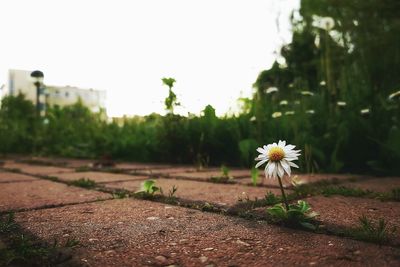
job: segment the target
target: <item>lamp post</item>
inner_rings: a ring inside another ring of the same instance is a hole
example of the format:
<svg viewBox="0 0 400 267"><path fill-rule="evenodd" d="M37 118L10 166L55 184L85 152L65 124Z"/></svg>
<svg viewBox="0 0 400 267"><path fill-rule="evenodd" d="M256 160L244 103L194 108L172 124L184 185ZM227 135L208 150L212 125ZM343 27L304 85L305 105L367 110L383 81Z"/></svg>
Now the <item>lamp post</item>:
<svg viewBox="0 0 400 267"><path fill-rule="evenodd" d="M34 81L34 85L36 86L36 114L38 118L40 115L40 98L39 100L40 94L40 88L43 81L44 76L43 72L39 71L40 70L36 70L32 72L30 76L32 77Z"/></svg>

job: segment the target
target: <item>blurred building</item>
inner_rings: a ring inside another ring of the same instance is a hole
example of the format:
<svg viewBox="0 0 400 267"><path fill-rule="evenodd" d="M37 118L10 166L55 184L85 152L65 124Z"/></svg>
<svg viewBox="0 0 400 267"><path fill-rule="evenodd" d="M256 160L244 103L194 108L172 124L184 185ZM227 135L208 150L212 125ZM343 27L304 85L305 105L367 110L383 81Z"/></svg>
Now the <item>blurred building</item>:
<svg viewBox="0 0 400 267"><path fill-rule="evenodd" d="M51 106L57 106L61 107L73 104L80 100L84 105L94 112L97 112L105 108L106 92L102 90L89 89L85 89L72 86L66 86L46 85L40 90L40 104L42 111L46 105ZM36 88L30 75L32 71L20 70L9 70L7 83L3 90L3 96L8 95L16 96L20 93L24 94L26 98L36 104Z"/></svg>

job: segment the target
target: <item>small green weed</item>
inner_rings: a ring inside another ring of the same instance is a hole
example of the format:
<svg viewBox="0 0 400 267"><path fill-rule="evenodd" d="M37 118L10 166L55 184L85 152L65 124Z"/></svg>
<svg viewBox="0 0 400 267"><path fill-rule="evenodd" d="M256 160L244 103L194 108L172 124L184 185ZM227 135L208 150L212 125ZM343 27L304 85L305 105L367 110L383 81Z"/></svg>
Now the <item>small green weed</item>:
<svg viewBox="0 0 400 267"><path fill-rule="evenodd" d="M139 190L135 192L135 195L144 198L152 198L156 192L162 191L162 189L161 188L156 186L154 180L147 180L143 182L142 182Z"/></svg>
<svg viewBox="0 0 400 267"><path fill-rule="evenodd" d="M96 182L90 179L86 178L80 178L80 179L70 182L71 185L84 188L89 189L96 187Z"/></svg>
<svg viewBox="0 0 400 267"><path fill-rule="evenodd" d="M273 193L269 191L270 192L267 192L264 198L265 204L268 205L273 205L278 203L282 201L282 198L277 196Z"/></svg>
<svg viewBox="0 0 400 267"><path fill-rule="evenodd" d="M395 188L393 189L392 190L390 195L390 199L397 201L400 201L400 188Z"/></svg>
<svg viewBox="0 0 400 267"><path fill-rule="evenodd" d="M168 197L171 198L175 198L175 194L177 191L178 187L174 185L173 186L169 191Z"/></svg>
<svg viewBox="0 0 400 267"><path fill-rule="evenodd" d="M6 233L11 231L16 228L16 225L14 219L14 214L15 213L11 212L7 214L9 215L3 215L0 219L0 233ZM7 218L4 218L5 217Z"/></svg>
<svg viewBox="0 0 400 267"><path fill-rule="evenodd" d="M373 222L364 215L359 218L359 223L360 223L359 227L355 228L356 229L349 230L348 235L356 239L364 241L376 243L380 244L387 243L389 239L389 234L395 232L396 228L388 229L387 222L383 219L379 219L378 222Z"/></svg>
<svg viewBox="0 0 400 267"><path fill-rule="evenodd" d="M224 165L222 165L221 168L221 175L217 176L214 176L210 178L210 181L216 183L233 183L233 178L234 177L230 176L230 172L229 168Z"/></svg>
<svg viewBox="0 0 400 267"><path fill-rule="evenodd" d="M267 208L267 212L278 222L281 222L286 225L294 227L302 227L311 230L316 230L315 221L315 217L319 214L311 211L311 207L304 201L300 200L295 204L290 204L288 211L282 203L276 205L270 208Z"/></svg>
<svg viewBox="0 0 400 267"><path fill-rule="evenodd" d="M251 178L253 186L256 186L258 181L259 175L259 171L258 169L253 167L251 170Z"/></svg>

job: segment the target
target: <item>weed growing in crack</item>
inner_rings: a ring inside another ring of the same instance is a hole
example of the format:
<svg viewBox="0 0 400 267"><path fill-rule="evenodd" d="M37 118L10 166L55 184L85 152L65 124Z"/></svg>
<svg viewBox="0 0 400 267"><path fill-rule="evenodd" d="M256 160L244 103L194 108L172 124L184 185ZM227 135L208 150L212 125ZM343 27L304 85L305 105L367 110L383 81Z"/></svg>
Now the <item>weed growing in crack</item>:
<svg viewBox="0 0 400 267"><path fill-rule="evenodd" d="M86 178L81 178L79 179L71 182L68 184L75 186L84 188L89 189L96 187L96 182L90 179Z"/></svg>
<svg viewBox="0 0 400 267"><path fill-rule="evenodd" d="M359 218L359 227L355 228L356 229L349 230L348 235L356 239L364 241L376 243L380 244L387 243L389 239L389 235L395 232L396 228L389 229L387 223L384 219L380 219L375 223L364 215Z"/></svg>
<svg viewBox="0 0 400 267"><path fill-rule="evenodd" d="M395 188L393 189L392 190L390 195L390 199L397 201L400 201L400 188Z"/></svg>
<svg viewBox="0 0 400 267"><path fill-rule="evenodd" d="M121 199L126 198L130 196L130 192L126 190L122 190L118 189L120 190L116 190L112 192L112 195L114 199Z"/></svg>
<svg viewBox="0 0 400 267"><path fill-rule="evenodd" d="M171 198L176 198L175 195L175 194L177 191L178 187L174 185L173 186L169 191L168 197Z"/></svg>
<svg viewBox="0 0 400 267"><path fill-rule="evenodd" d="M253 186L256 186L258 181L259 174L259 170L256 168L252 168L251 171L251 178Z"/></svg>
<svg viewBox="0 0 400 267"><path fill-rule="evenodd" d="M146 199L151 198L155 195L156 192L162 192L162 190L161 188L156 186L154 180L147 180L143 182L142 182L139 190L135 192L135 196Z"/></svg>
<svg viewBox="0 0 400 267"><path fill-rule="evenodd" d="M267 209L267 211L277 222L281 222L287 226L296 227L303 227L310 230L316 230L316 226L314 225L315 221L315 217L318 216L318 213L311 211L311 207L304 201L300 200L295 204L289 204L289 208L287 210L282 204L278 204L273 207Z"/></svg>
<svg viewBox="0 0 400 267"><path fill-rule="evenodd" d="M221 168L221 174L218 176L214 176L210 178L210 181L216 183L233 183L233 176L230 175L230 171L228 167L224 165L222 165Z"/></svg>
<svg viewBox="0 0 400 267"><path fill-rule="evenodd" d="M9 215L3 215L0 219L0 233L6 233L11 231L16 228L16 225L14 221L14 214L15 213L11 212L7 214ZM4 218L5 217L7 218Z"/></svg>

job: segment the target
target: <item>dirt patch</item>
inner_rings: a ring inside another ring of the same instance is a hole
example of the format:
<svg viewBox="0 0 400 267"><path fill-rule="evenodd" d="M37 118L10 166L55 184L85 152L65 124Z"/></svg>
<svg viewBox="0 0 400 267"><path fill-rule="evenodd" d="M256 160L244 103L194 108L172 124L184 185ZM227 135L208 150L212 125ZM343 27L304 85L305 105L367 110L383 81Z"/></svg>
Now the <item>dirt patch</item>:
<svg viewBox="0 0 400 267"><path fill-rule="evenodd" d="M180 266L205 266L209 264L216 266L290 266L296 265L373 266L395 266L400 264L400 249L378 246L371 244L329 236L321 235L281 228L263 223L251 222L240 219L225 217L220 215L200 212L178 207L172 207L157 203L138 200L126 199L78 205L20 213L16 214L16 221L23 227L28 229L39 238L50 241L55 239L61 242L68 238L79 240L79 246L73 250L74 259L86 266L164 266L174 264Z"/></svg>
<svg viewBox="0 0 400 267"><path fill-rule="evenodd" d="M0 183L17 182L34 181L38 179L30 176L17 173L7 172L0 172Z"/></svg>
<svg viewBox="0 0 400 267"><path fill-rule="evenodd" d="M42 180L38 180L33 182L3 183L0 187L0 212L3 212L13 210L22 210L42 207L74 203L79 203L88 201L92 201L100 199L107 199L112 197L109 194L87 190L58 183Z"/></svg>
<svg viewBox="0 0 400 267"><path fill-rule="evenodd" d="M149 177L142 176L138 176L122 174L109 173L105 172L74 172L72 173L60 173L50 174L50 176L54 176L64 181L72 181L77 180L83 178L89 179L95 181L96 183L109 182L123 181L130 180L144 180L148 178Z"/></svg>
<svg viewBox="0 0 400 267"><path fill-rule="evenodd" d="M219 184L184 180L178 179L167 179L161 178L156 180L156 185L162 188L165 195L168 195L173 186L178 187L175 196L177 197L194 201L202 201L219 204L224 206L236 204L240 198L244 201L247 199L254 200L255 198L262 199L268 191L272 191L273 193L279 195L281 190L275 189L267 190L266 188L245 186L233 184ZM105 184L106 187L112 188L125 189L131 191L135 191L139 189L141 181L128 181L125 182Z"/></svg>

